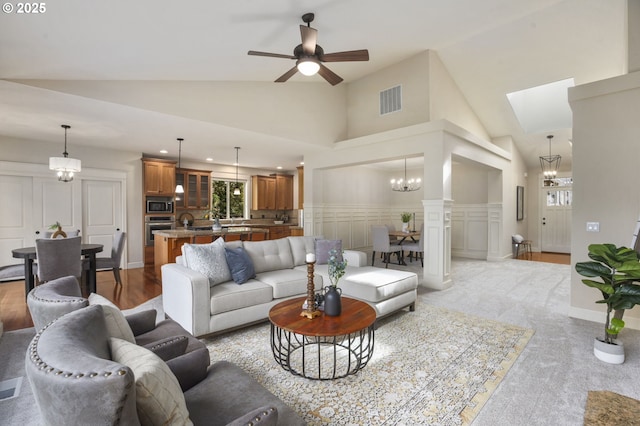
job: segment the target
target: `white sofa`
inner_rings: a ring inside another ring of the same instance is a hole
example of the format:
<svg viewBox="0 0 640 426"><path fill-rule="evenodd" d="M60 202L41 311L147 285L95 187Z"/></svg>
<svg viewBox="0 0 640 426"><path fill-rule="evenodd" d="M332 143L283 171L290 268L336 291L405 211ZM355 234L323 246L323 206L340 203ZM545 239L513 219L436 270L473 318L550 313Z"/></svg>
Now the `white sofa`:
<svg viewBox="0 0 640 426"><path fill-rule="evenodd" d="M316 238L296 236L274 240L235 242L226 243L227 248L242 246L252 261L256 276L242 284L236 284L233 280L212 285L204 274L187 267L185 256L176 258L177 263L166 264L161 267L164 311L171 318L196 337L229 330L266 320L271 307L284 300L305 295L307 290L307 266L305 261L307 253L315 253ZM378 318L407 307L413 312L417 295L418 279L416 273L378 268L366 265L366 254L362 252L345 250L343 255L347 261L346 272L337 285L342 289L343 295L367 302L375 309ZM316 291L329 284L328 265L315 264L314 280Z"/></svg>

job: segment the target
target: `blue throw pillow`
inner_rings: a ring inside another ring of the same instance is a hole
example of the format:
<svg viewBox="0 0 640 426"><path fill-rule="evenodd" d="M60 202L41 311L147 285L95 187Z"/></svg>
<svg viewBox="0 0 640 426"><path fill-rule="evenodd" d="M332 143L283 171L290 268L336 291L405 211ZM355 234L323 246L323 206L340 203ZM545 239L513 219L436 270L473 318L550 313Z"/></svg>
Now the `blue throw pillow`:
<svg viewBox="0 0 640 426"><path fill-rule="evenodd" d="M230 270L233 281L238 284L242 284L251 279L256 277L254 266L249 256L243 248L244 247L231 248L225 247L225 257Z"/></svg>

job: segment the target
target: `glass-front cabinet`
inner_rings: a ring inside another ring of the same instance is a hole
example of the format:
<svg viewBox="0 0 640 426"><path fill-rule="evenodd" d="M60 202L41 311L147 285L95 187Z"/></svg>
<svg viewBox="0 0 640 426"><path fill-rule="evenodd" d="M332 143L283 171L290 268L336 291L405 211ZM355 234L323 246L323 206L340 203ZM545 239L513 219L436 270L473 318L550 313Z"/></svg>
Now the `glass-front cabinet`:
<svg viewBox="0 0 640 426"><path fill-rule="evenodd" d="M210 204L211 183L210 172L197 170L183 169L176 169L176 184L182 184L184 188L184 194L176 194L176 205L178 209L208 209Z"/></svg>

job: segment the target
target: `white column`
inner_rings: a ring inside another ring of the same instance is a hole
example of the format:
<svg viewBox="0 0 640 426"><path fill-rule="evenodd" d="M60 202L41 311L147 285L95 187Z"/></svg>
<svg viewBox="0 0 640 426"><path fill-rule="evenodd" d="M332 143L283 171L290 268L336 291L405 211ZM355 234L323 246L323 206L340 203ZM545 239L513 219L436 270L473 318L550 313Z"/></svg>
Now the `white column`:
<svg viewBox="0 0 640 426"><path fill-rule="evenodd" d="M424 236L425 240L424 247L424 259L423 280L422 285L429 288L441 290L451 287L452 283L451 278L451 219L453 202L450 200L443 200L423 200L424 216Z"/></svg>
<svg viewBox="0 0 640 426"><path fill-rule="evenodd" d="M489 203L487 207L488 209L488 237L487 260L492 261L503 260L502 251L503 220L502 205L501 203Z"/></svg>

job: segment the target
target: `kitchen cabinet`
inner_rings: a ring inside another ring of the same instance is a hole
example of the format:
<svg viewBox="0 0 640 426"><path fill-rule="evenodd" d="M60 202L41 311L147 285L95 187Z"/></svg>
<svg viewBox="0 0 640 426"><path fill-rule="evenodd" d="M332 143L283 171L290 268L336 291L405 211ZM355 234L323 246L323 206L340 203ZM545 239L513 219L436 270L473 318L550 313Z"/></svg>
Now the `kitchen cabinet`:
<svg viewBox="0 0 640 426"><path fill-rule="evenodd" d="M298 168L297 166L298 178L298 206L297 208L301 210L303 209L304 197L304 168L303 166L299 166Z"/></svg>
<svg viewBox="0 0 640 426"><path fill-rule="evenodd" d="M271 176L252 176L252 210L272 210L276 209L276 179Z"/></svg>
<svg viewBox="0 0 640 426"><path fill-rule="evenodd" d="M276 175L274 176L252 176L252 210L289 210L293 209L293 175Z"/></svg>
<svg viewBox="0 0 640 426"><path fill-rule="evenodd" d="M293 236L304 236L304 230L300 227L290 227L290 235Z"/></svg>
<svg viewBox="0 0 640 426"><path fill-rule="evenodd" d="M207 171L186 169L177 169L175 173L176 183L183 185L184 193L176 197L176 207L179 209L207 209L210 207L211 187L211 172Z"/></svg>
<svg viewBox="0 0 640 426"><path fill-rule="evenodd" d="M144 170L143 176L144 194L149 195L168 196L172 197L174 194L176 182L175 181L175 162L164 160L148 159L142 158Z"/></svg>
<svg viewBox="0 0 640 426"><path fill-rule="evenodd" d="M167 263L174 263L177 256L182 256L181 248L184 243L192 243L192 236L188 236L177 238L170 238L163 236L156 236L154 239L154 263L156 267L160 266Z"/></svg>
<svg viewBox="0 0 640 426"><path fill-rule="evenodd" d="M290 236L290 227L291 226L288 225L284 226L273 226L269 227L269 239L272 240L283 238Z"/></svg>
<svg viewBox="0 0 640 426"><path fill-rule="evenodd" d="M276 175L276 210L293 210L293 175Z"/></svg>

